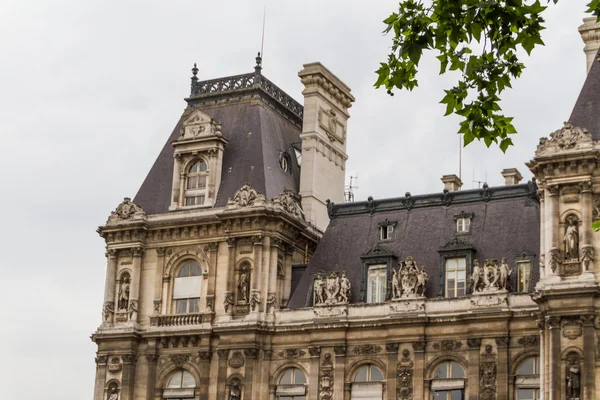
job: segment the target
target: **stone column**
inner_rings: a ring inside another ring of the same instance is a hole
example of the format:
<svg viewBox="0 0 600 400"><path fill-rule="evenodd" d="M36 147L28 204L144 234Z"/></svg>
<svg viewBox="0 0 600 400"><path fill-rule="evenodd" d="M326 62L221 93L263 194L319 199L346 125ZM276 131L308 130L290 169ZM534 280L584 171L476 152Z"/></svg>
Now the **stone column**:
<svg viewBox="0 0 600 400"><path fill-rule="evenodd" d="M137 356L134 354L126 354L121 357L123 362L121 380L121 388L119 400L134 400L135 374L135 369L137 361Z"/></svg>
<svg viewBox="0 0 600 400"><path fill-rule="evenodd" d="M185 187L186 182L185 175L186 177L185 171L181 171L179 177L179 206L184 206L185 204L185 192L186 188Z"/></svg>
<svg viewBox="0 0 600 400"><path fill-rule="evenodd" d="M168 305L169 301L168 297L170 278L171 280L170 276L163 276L162 279L162 300L161 311L163 315L171 313L169 312Z"/></svg>
<svg viewBox="0 0 600 400"><path fill-rule="evenodd" d="M559 213L558 200L559 189L558 185L550 185L548 188L548 198L546 202L544 221L545 223L545 232L544 236L546 243L545 248L547 252L546 259L547 270L546 271L546 276L555 275L560 274L560 263L561 255L559 242L560 234L559 230L560 224L560 217Z"/></svg>
<svg viewBox="0 0 600 400"><path fill-rule="evenodd" d="M104 390L106 383L106 376L108 359L108 355L100 355L96 357L96 371L94 392L94 396L93 400L104 400Z"/></svg>
<svg viewBox="0 0 600 400"><path fill-rule="evenodd" d="M138 322L139 302L139 295L141 276L141 272L142 256L144 252L144 248L140 246L132 248L133 260L131 279L130 293L129 310L130 321L136 323Z"/></svg>
<svg viewBox="0 0 600 400"><path fill-rule="evenodd" d="M235 262L236 240L235 238L228 238L227 242L228 246L228 267L224 274L224 281L226 282L225 293L225 301L228 305L226 310L226 314L233 315L234 290L235 268Z"/></svg>
<svg viewBox="0 0 600 400"><path fill-rule="evenodd" d="M479 400L479 366L480 362L481 340L480 338L467 338L467 344L469 348L467 355L468 367L467 371L468 383L468 400Z"/></svg>
<svg viewBox="0 0 600 400"><path fill-rule="evenodd" d="M216 399L225 399L226 393L227 368L229 350L217 350L218 360L217 394Z"/></svg>
<svg viewBox="0 0 600 400"><path fill-rule="evenodd" d="M216 291L216 278L217 270L218 248L218 243L214 242L208 244L204 250L208 250L209 266L208 283L207 290L206 311L210 311L215 312L215 306L214 302Z"/></svg>
<svg viewBox="0 0 600 400"><path fill-rule="evenodd" d="M334 346L335 360L333 375L334 377L333 394L333 398L343 400L349 400L344 398L343 399L338 396L344 392L344 385L346 353L346 345L338 345Z"/></svg>
<svg viewBox="0 0 600 400"><path fill-rule="evenodd" d="M244 379L245 379L244 390L244 400L251 400L254 398L253 394L254 368L256 363L257 357L257 348L248 348L244 350L244 354L246 361L244 370L245 374Z"/></svg>
<svg viewBox="0 0 600 400"><path fill-rule="evenodd" d="M425 373L425 358L424 360L426 346L426 342L424 340L420 341L412 342L414 360L413 377L413 399L428 399L427 394L425 390L424 383L426 378Z"/></svg>
<svg viewBox="0 0 600 400"><path fill-rule="evenodd" d="M153 348L153 351L146 354L146 356L148 367L148 373L146 379L145 378L146 384L146 399L152 399L154 395L156 380L157 365L158 355L156 352L155 346L148 345Z"/></svg>
<svg viewBox="0 0 600 400"><path fill-rule="evenodd" d="M540 248L539 271L540 281L546 277L546 253L545 230L545 205L544 201L545 197L545 190L543 189L538 190L538 195L540 203Z"/></svg>
<svg viewBox="0 0 600 400"><path fill-rule="evenodd" d="M590 279L594 279L594 255L593 248L592 231L591 227L593 223L593 217L592 215L593 205L592 184L590 180L580 183L582 203L582 222L580 228L581 243L580 248L580 258L582 261L582 275Z"/></svg>
<svg viewBox="0 0 600 400"><path fill-rule="evenodd" d="M399 347L399 343L386 343L387 360L388 362L386 378L387 384L387 395L383 398L390 400L396 400L397 378L398 351ZM413 370L413 388L414 386L414 368Z"/></svg>
<svg viewBox="0 0 600 400"><path fill-rule="evenodd" d="M261 399L263 393L267 393L269 391L270 381L270 373L271 363L273 351L269 349L264 349L262 352L262 361L259 375L258 373L255 386L255 391L259 394Z"/></svg>
<svg viewBox="0 0 600 400"><path fill-rule="evenodd" d="M157 260L155 276L154 299L154 315L159 315L162 310L162 297L163 285L164 263L164 258L166 251L165 247L161 247L156 249L157 255Z"/></svg>
<svg viewBox="0 0 600 400"><path fill-rule="evenodd" d="M537 325L539 329L540 353L539 360L540 358L540 398L544 400L547 396L545 392L545 388L546 386L545 382L546 376L546 371L545 367L546 363L546 352L545 345L546 347L545 334L545 321L542 317L537 320Z"/></svg>
<svg viewBox="0 0 600 400"><path fill-rule="evenodd" d="M117 260L118 251L114 249L108 249L106 253L107 261L107 265L105 285L105 289L103 311L103 322L109 323L113 323L115 308L116 284L116 278Z"/></svg>
<svg viewBox="0 0 600 400"><path fill-rule="evenodd" d="M294 248L291 244L285 247L284 268L284 275L282 291L281 298L281 306L287 306L290 296L291 291L292 269L292 257L294 252Z"/></svg>
<svg viewBox="0 0 600 400"><path fill-rule="evenodd" d="M266 303L266 299L268 291L268 284L270 273L269 274L270 266L270 262L271 254L270 250L271 246L271 239L269 236L265 236L263 240L262 265L261 272L261 276L256 278L261 280L260 300L258 308L259 307L259 312L264 312L268 311L263 307Z"/></svg>
<svg viewBox="0 0 600 400"><path fill-rule="evenodd" d="M275 238L271 239L269 277L268 292L265 305L265 309L268 312L272 312L277 309L279 309L279 304L277 304L277 293L278 263L278 250L282 243L281 239Z"/></svg>
<svg viewBox="0 0 600 400"><path fill-rule="evenodd" d="M318 399L319 373L320 364L321 348L316 346L313 347L309 347L308 349L310 357L310 364L308 380L309 383L308 388L307 399Z"/></svg>
<svg viewBox="0 0 600 400"><path fill-rule="evenodd" d="M173 180L171 205L170 209L176 209L180 201L181 197L183 197L183 193L180 193L180 182L181 160L181 155L177 153L174 156Z"/></svg>
<svg viewBox="0 0 600 400"><path fill-rule="evenodd" d="M210 372L210 365L212 357L212 352L208 350L200 351L200 400L208 400L209 396Z"/></svg>
<svg viewBox="0 0 600 400"><path fill-rule="evenodd" d="M595 395L595 355L596 351L595 344L595 329L594 325L595 315L591 314L581 316L581 321L583 328L583 359L582 384L583 393L581 399L594 399Z"/></svg>
<svg viewBox="0 0 600 400"><path fill-rule="evenodd" d="M254 256L254 261L253 270L251 276L251 292L250 296L251 300L255 296L260 296L261 289L262 283L261 279L262 275L263 255L263 235L258 235L253 237L252 236ZM256 305L254 309L251 308L250 313L258 313L260 309L260 305Z"/></svg>
<svg viewBox="0 0 600 400"><path fill-rule="evenodd" d="M497 347L497 377L496 386L497 400L509 400L508 379L509 372L508 368L510 337L497 337L495 340Z"/></svg>
<svg viewBox="0 0 600 400"><path fill-rule="evenodd" d="M562 380L561 373L561 366L560 321L560 317L555 316L546 317L549 329L549 354L548 361L549 367L548 392L549 396L548 400L561 400L561 384Z"/></svg>

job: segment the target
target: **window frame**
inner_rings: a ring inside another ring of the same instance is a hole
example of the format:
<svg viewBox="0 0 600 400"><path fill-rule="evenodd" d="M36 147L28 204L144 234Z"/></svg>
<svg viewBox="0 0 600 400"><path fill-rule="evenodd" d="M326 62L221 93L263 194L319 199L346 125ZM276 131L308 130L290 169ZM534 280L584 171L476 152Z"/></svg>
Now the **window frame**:
<svg viewBox="0 0 600 400"><path fill-rule="evenodd" d="M170 374L168 379L163 389L161 398L172 400L192 400L196 398L196 391L198 388L198 381L194 375L189 371L183 368L179 368ZM186 372L194 381L194 387L184 387L183 384L184 380L183 379ZM181 374L181 382L179 387L169 387L169 385L176 374Z"/></svg>
<svg viewBox="0 0 600 400"><path fill-rule="evenodd" d="M528 293L531 287L532 265L531 261L527 260L520 260L516 262L517 268L517 293ZM527 288L522 287L522 271L521 267L527 265Z"/></svg>
<svg viewBox="0 0 600 400"><path fill-rule="evenodd" d="M446 260L450 258L466 257L466 282L469 282L472 270L472 264L476 250L473 245L463 242L455 235L450 241L439 249L438 252L440 256L439 279L438 297L446 297L445 285L446 283L445 276L446 278ZM471 287L466 283L465 292L465 296L471 294Z"/></svg>
<svg viewBox="0 0 600 400"><path fill-rule="evenodd" d="M387 264L371 264L367 269L367 303L373 304L378 303L382 303L386 301L388 285L387 286L388 276L388 268ZM377 276L375 276L376 282L377 285L382 284L383 292L380 288L376 288L376 301L370 301L373 296L371 281L371 271L377 271Z"/></svg>
<svg viewBox="0 0 600 400"><path fill-rule="evenodd" d="M391 221L386 218L386 219L378 223L378 241L383 242L388 241L392 241L395 237L395 228L397 224L397 221Z"/></svg>
<svg viewBox="0 0 600 400"><path fill-rule="evenodd" d="M466 211L460 211L462 212L454 216L454 231L456 235L467 235L471 234L472 230L474 214L465 212ZM464 229L459 229L460 221L468 221L468 226Z"/></svg>
<svg viewBox="0 0 600 400"><path fill-rule="evenodd" d="M515 255L511 264L511 268L517 271L509 276L510 287L514 289L512 290L516 293L524 294L528 293L532 293L534 289L533 283L539 278L539 268L535 267L537 261L539 264L539 257L536 256L536 254L526 252L522 252L522 253ZM525 292L520 291L520 278L519 263L523 262L530 262L529 285L529 290Z"/></svg>
<svg viewBox="0 0 600 400"><path fill-rule="evenodd" d="M518 400L519 390L534 390L534 398L539 400L541 395L540 391L541 373L540 375L541 361L539 354L530 354L519 362L518 366L516 369L514 377L514 398ZM533 368L533 374L519 374L519 370L523 367L523 364L532 358L534 359Z"/></svg>
<svg viewBox="0 0 600 400"><path fill-rule="evenodd" d="M202 265L198 260L191 258L187 258L179 262L177 267L174 271L172 280L170 296L170 305L171 315L175 315L196 314L200 313L200 301L202 297L202 292L204 288L204 279L205 277L202 270ZM175 287L178 279L185 279L187 278L198 278L199 284L197 295L197 297L187 297L175 298ZM182 272L189 264L189 274L185 276L180 276ZM184 304L185 301L185 312L180 312L180 304ZM196 265L198 274L193 274L193 266ZM191 306L195 301L195 307Z"/></svg>
<svg viewBox="0 0 600 400"><path fill-rule="evenodd" d="M308 383L307 374L303 370L296 366L290 366L282 370L276 382L275 389L275 399L277 400L281 398L287 398L294 400L302 397L306 400L308 396ZM291 383L287 384L286 382L284 385L281 381L286 373L291 370L292 373L291 378ZM303 375L304 383L295 384L296 376L296 371ZM294 388L298 393L303 392L303 394L298 394L294 393ZM286 388L288 391L286 394Z"/></svg>
<svg viewBox="0 0 600 400"><path fill-rule="evenodd" d="M388 284L391 278L391 268L397 266L397 258L394 253L382 247L377 246L365 253L361 257L362 262L361 271L361 285L360 289L359 302L367 303L367 296L368 274L369 267L373 265L382 264L386 264L386 293L384 301L386 301L390 298L391 292L390 285Z"/></svg>
<svg viewBox="0 0 600 400"><path fill-rule="evenodd" d="M356 397L352 397L354 387L370 387L378 386L383 398L384 394L384 387L386 380L385 374L382 369L377 365L371 362L371 363L362 364L355 369L352 375L352 379L350 383L350 398L351 400ZM372 380L372 374L373 367L381 374L382 380ZM367 368L365 380L357 381L357 376L363 368Z"/></svg>
<svg viewBox="0 0 600 400"><path fill-rule="evenodd" d="M190 161L185 167L183 205L185 207L190 207L207 206L209 181L210 173L209 163L201 156ZM198 188L196 183L196 187L190 189L190 178L196 178L196 182L202 177L206 178L204 188ZM190 172L195 165L197 164L201 165L202 162L206 166L206 170L199 170L195 172ZM193 199L193 204L189 204L188 199Z"/></svg>
<svg viewBox="0 0 600 400"><path fill-rule="evenodd" d="M467 274L468 270L467 263L467 258L464 256L460 256L456 257L449 257L445 259L445 265L444 284L445 288L444 297L449 298L449 299L463 297L467 295ZM458 276L458 272L462 270L462 269L458 267L459 263L457 263L457 268L449 270L448 266L448 262L453 260L464 260L464 280L462 283L464 284L463 289L463 294L461 295L458 294L458 287L459 281ZM456 272L456 275L454 279L454 285L453 292L454 290L454 295L450 297L449 295L448 274L450 272Z"/></svg>
<svg viewBox="0 0 600 400"><path fill-rule="evenodd" d="M451 359L447 359L437 364L432 374L430 383L431 399L436 400L436 393L445 394L445 400L452 400L452 392L457 391L461 391L462 400L467 399L467 377L465 368L458 361ZM459 366L462 372L462 377L452 377L452 364ZM438 370L445 365L446 367L446 377L442 378L436 378L435 376ZM436 386L442 386L437 389Z"/></svg>

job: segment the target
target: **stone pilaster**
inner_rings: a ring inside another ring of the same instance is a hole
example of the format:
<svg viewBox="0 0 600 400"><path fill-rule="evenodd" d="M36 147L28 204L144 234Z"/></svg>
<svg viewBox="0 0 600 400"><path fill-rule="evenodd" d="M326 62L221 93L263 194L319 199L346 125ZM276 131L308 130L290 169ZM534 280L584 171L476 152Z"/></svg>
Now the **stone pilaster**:
<svg viewBox="0 0 600 400"><path fill-rule="evenodd" d="M248 348L244 350L244 355L246 360L245 367L245 375L244 396L244 400L251 400L254 398L253 394L254 372L257 361L257 356L258 350L255 348Z"/></svg>
<svg viewBox="0 0 600 400"><path fill-rule="evenodd" d="M137 355L130 353L122 356L123 365L122 367L120 400L134 400L135 377L135 373L137 360Z"/></svg>
<svg viewBox="0 0 600 400"><path fill-rule="evenodd" d="M139 246L132 248L133 261L131 279L130 295L129 306L129 320L135 323L139 322L138 321L139 303L139 296L141 280L141 272L142 258L144 251L144 247Z"/></svg>
<svg viewBox="0 0 600 400"><path fill-rule="evenodd" d="M162 309L161 305L162 303L163 279L162 278L164 274L164 262L166 251L165 247L161 247L156 249L157 257L155 277L154 296L154 315L157 315L161 313Z"/></svg>
<svg viewBox="0 0 600 400"><path fill-rule="evenodd" d="M200 400L208 400L209 396L210 374L210 366L212 358L212 352L209 350L203 350L199 352L200 358Z"/></svg>
<svg viewBox="0 0 600 400"><path fill-rule="evenodd" d="M308 386L308 399L318 399L318 390L319 374L320 364L321 348L316 346L308 347L310 358L310 366L308 380L310 382L316 382L316 384L312 384Z"/></svg>
<svg viewBox="0 0 600 400"><path fill-rule="evenodd" d="M108 323L113 323L114 319L116 284L116 275L118 250L113 249L108 249L106 253L107 261L107 266L105 284L105 289L103 311L103 322Z"/></svg>
<svg viewBox="0 0 600 400"><path fill-rule="evenodd" d="M547 263L546 256L545 227L545 190L541 188L538 192L538 196L540 203L540 241L540 251L539 268L539 272L540 280L543 280L546 276L546 267Z"/></svg>
<svg viewBox="0 0 600 400"><path fill-rule="evenodd" d="M225 387L227 376L227 365L229 350L217 350L218 360L217 388L217 394L216 399L225 399L226 393L226 385Z"/></svg>
<svg viewBox="0 0 600 400"><path fill-rule="evenodd" d="M425 379L425 357L426 341L417 341L412 343L413 349L414 362L413 391L414 395L413 396L414 399L425 399L425 389L424 385Z"/></svg>
<svg viewBox="0 0 600 400"><path fill-rule="evenodd" d="M546 249L547 253L546 258L546 264L548 268L546 271L546 277L560 274L560 262L561 258L560 254L559 235L560 237L559 228L560 219L558 203L559 199L559 189L558 185L552 185L547 188L548 198L546 202L544 221L545 223L545 233Z"/></svg>
<svg viewBox="0 0 600 400"><path fill-rule="evenodd" d="M479 400L479 370L480 360L481 338L468 338L467 340L468 350L467 354L468 366L467 372L468 382L473 382L476 384L470 384L468 390L469 395L468 398L470 400Z"/></svg>
<svg viewBox="0 0 600 400"><path fill-rule="evenodd" d="M334 347L335 359L333 376L334 374L333 397L334 399L344 392L344 382L346 354L346 345L338 345Z"/></svg>
<svg viewBox="0 0 600 400"><path fill-rule="evenodd" d="M148 373L146 378L145 376L146 390L146 399L152 399L154 393L157 374L157 368L158 354L156 351L155 345L149 345L149 350L151 347L152 351L146 354L147 366Z"/></svg>
<svg viewBox="0 0 600 400"><path fill-rule="evenodd" d="M225 272L224 277L224 281L226 282L225 293L225 304L224 302L225 313L229 315L233 314L234 290L233 291L235 276L235 264L236 238L230 238L227 240L228 248L228 266ZM229 306L225 306L226 303Z"/></svg>
<svg viewBox="0 0 600 400"><path fill-rule="evenodd" d="M282 243L281 239L275 238L271 238L270 255L269 278L268 288L268 292L265 301L265 309L268 312L272 312L277 309L279 309L279 305L277 302L277 295L278 297L277 289L278 255L279 249Z"/></svg>
<svg viewBox="0 0 600 400"><path fill-rule="evenodd" d="M395 343L387 343L386 347L388 366L387 370L386 379L388 383L387 388L388 389L386 398L389 400L394 400L396 397L396 389L397 385L396 378L397 372L398 354L399 344L394 342Z"/></svg>
<svg viewBox="0 0 600 400"><path fill-rule="evenodd" d="M591 314L581 316L581 320L583 328L583 367L582 384L583 394L582 399L595 399L595 355L596 351L595 342L595 329L594 325L595 315Z"/></svg>
<svg viewBox="0 0 600 400"><path fill-rule="evenodd" d="M509 359L510 337L498 337L495 339L497 350L497 381L496 386L497 400L508 400L509 398L508 381L509 377L508 362Z"/></svg>
<svg viewBox="0 0 600 400"><path fill-rule="evenodd" d="M261 280L260 287L260 293L259 291L260 301L257 307L259 312L267 312L265 307L267 298L268 290L269 277L271 252L270 250L271 246L271 236L264 236L263 243L261 275L256 277Z"/></svg>
<svg viewBox="0 0 600 400"><path fill-rule="evenodd" d="M560 335L561 331L560 322L560 317L555 316L545 317L548 325L549 338L548 377L548 400L561 400L561 385L562 381L561 368L561 340Z"/></svg>
<svg viewBox="0 0 600 400"><path fill-rule="evenodd" d="M214 302L216 291L216 282L218 254L218 243L209 243L205 248L205 250L208 254L209 269L207 291L207 311L208 309L208 299L212 297L213 301L212 310L214 312L216 308Z"/></svg>
<svg viewBox="0 0 600 400"><path fill-rule="evenodd" d="M294 251L294 247L292 245L288 245L285 249L284 264L284 273L282 294L281 305L286 306L289 300L291 291L292 267L292 259Z"/></svg>
<svg viewBox="0 0 600 400"><path fill-rule="evenodd" d="M94 400L104 400L104 389L106 382L106 376L108 359L108 355L98 355L96 358L96 371L94 393Z"/></svg>
<svg viewBox="0 0 600 400"><path fill-rule="evenodd" d="M545 379L547 376L546 369L546 351L545 328L545 321L542 317L537 320L538 329L539 327L540 345L540 372L540 397L546 399L547 395L545 391L546 385Z"/></svg>
<svg viewBox="0 0 600 400"><path fill-rule="evenodd" d="M171 205L169 208L171 211L177 209L182 197L184 197L184 193L181 190L180 184L181 176L181 155L175 152L174 157L173 180Z"/></svg>

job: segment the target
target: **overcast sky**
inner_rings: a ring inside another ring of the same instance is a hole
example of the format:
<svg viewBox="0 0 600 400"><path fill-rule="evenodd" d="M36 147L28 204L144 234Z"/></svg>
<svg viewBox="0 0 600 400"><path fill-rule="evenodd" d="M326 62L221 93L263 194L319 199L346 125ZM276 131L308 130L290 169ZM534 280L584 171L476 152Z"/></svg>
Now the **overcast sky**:
<svg viewBox="0 0 600 400"><path fill-rule="evenodd" d="M445 108L438 103L453 82L453 77L440 78L434 54L425 55L420 72L420 87L412 92L399 92L393 97L373 88L378 62L385 58L391 38L382 36L382 20L397 8L395 0L215 1L172 1L0 0L0 176L4 227L0 232L0 265L2 276L0 334L3 361L0 365L0 398L80 400L92 398L95 346L88 338L101 321L105 263L103 242L94 231L125 196L134 196L185 106L192 64L197 61L200 80L251 72L260 46L263 5L267 5L264 75L300 102L302 86L296 74L306 62L320 61L350 86L356 98L348 128L348 172L358 176L357 201L372 195L377 198L442 191L441 175L458 173L457 119L442 116ZM547 47L534 50L523 76L504 97L503 108L520 132L506 155L475 142L463 152L462 177L466 188L473 188L473 180L502 184L501 169L516 166L527 180L532 176L524 165L532 156L539 138L559 128L568 117L585 77L585 60L577 28L583 16L585 0L562 0L545 13L548 28L543 37Z"/></svg>

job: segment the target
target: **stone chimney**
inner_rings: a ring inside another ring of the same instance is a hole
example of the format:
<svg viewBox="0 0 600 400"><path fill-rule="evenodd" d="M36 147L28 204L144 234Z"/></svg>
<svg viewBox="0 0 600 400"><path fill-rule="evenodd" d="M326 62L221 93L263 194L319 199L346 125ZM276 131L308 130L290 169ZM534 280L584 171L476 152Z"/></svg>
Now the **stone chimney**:
<svg viewBox="0 0 600 400"><path fill-rule="evenodd" d="M463 184L460 178L454 174L450 175L444 175L441 179L444 184L444 189L450 191L459 191Z"/></svg>
<svg viewBox="0 0 600 400"><path fill-rule="evenodd" d="M583 19L584 23L578 28L583 41L585 44L584 50L586 57L587 73L589 71L593 63L596 59L596 55L600 46L600 23L596 22L596 17L589 17Z"/></svg>
<svg viewBox="0 0 600 400"><path fill-rule="evenodd" d="M355 99L350 93L351 89L319 62L304 64L304 67L298 74L305 88L302 92L304 96L303 128L300 137L302 141L302 163L300 179L300 192L304 212L308 221L314 224L321 230L325 230L329 222L326 201L329 200L334 203L344 202L345 166L348 157L346 153L346 144L347 122L350 116L348 111Z"/></svg>
<svg viewBox="0 0 600 400"><path fill-rule="evenodd" d="M515 168L510 168L502 170L502 175L505 179L505 185L515 185L519 183L522 179L522 176L519 171Z"/></svg>

